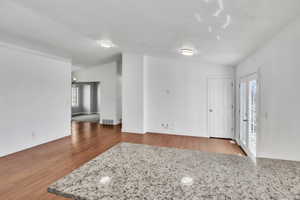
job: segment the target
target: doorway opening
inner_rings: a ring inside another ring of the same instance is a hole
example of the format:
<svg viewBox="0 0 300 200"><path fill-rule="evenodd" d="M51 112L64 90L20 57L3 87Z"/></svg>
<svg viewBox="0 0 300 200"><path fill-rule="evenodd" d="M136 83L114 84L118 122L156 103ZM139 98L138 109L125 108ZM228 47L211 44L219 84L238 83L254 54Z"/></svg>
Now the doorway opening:
<svg viewBox="0 0 300 200"><path fill-rule="evenodd" d="M252 157L256 157L257 139L257 131L258 97L258 78L257 74L253 74L240 79L240 118L239 122L240 126L240 132L239 136L240 144L247 154Z"/></svg>
<svg viewBox="0 0 300 200"><path fill-rule="evenodd" d="M100 118L99 109L99 93L98 89L99 87L99 83L97 82L73 82L72 85L72 121L83 122L94 122L99 123Z"/></svg>

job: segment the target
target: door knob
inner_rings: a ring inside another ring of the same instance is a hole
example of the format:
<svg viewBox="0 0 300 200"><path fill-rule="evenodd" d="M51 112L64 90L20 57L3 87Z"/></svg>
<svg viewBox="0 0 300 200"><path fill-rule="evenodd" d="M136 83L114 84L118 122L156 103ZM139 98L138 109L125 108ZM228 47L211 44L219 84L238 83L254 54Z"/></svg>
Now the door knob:
<svg viewBox="0 0 300 200"><path fill-rule="evenodd" d="M246 119L244 119L243 122L248 122L248 120Z"/></svg>
<svg viewBox="0 0 300 200"><path fill-rule="evenodd" d="M209 109L209 112L213 112L213 109Z"/></svg>

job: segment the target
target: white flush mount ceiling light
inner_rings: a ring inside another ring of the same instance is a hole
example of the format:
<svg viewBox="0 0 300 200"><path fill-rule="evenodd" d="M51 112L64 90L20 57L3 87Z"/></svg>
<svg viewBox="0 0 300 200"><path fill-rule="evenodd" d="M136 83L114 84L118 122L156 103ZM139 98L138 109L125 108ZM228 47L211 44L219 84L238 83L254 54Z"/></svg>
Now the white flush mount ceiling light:
<svg viewBox="0 0 300 200"><path fill-rule="evenodd" d="M220 40L221 38L218 34L216 37L217 40Z"/></svg>
<svg viewBox="0 0 300 200"><path fill-rule="evenodd" d="M231 21L231 16L230 15L226 15L226 21L224 25L223 24L222 28L225 29L230 25Z"/></svg>
<svg viewBox="0 0 300 200"><path fill-rule="evenodd" d="M98 40L97 43L98 44L102 47L105 48L111 48L117 46L110 40Z"/></svg>
<svg viewBox="0 0 300 200"><path fill-rule="evenodd" d="M210 26L209 25L208 30L211 34L212 30L212 27Z"/></svg>
<svg viewBox="0 0 300 200"><path fill-rule="evenodd" d="M218 4L219 8L214 14L213 16L218 17L220 14L224 9L223 0L218 0Z"/></svg>
<svg viewBox="0 0 300 200"><path fill-rule="evenodd" d="M179 53L185 56L194 56L196 54L196 50L192 48L181 48L177 51L179 51Z"/></svg>

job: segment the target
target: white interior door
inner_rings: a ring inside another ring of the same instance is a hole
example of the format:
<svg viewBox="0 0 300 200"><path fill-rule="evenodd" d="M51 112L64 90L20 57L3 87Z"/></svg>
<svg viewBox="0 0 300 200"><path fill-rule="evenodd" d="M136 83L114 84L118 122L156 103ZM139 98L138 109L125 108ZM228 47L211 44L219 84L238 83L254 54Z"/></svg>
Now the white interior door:
<svg viewBox="0 0 300 200"><path fill-rule="evenodd" d="M234 136L233 122L234 117L233 112L234 108L233 99L233 80L230 78L209 78L208 81L208 132L210 137L227 138L233 138Z"/></svg>
<svg viewBox="0 0 300 200"><path fill-rule="evenodd" d="M240 84L240 131L239 138L241 145L248 155L255 157L256 155L256 146L257 124L257 95L258 97L257 88L257 76L258 75L255 74L251 75L241 79Z"/></svg>

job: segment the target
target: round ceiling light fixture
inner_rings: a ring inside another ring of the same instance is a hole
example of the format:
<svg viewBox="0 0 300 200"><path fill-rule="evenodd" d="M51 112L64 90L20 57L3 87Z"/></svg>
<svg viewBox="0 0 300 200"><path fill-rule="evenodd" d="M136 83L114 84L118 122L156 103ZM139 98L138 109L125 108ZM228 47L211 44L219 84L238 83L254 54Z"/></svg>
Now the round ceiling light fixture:
<svg viewBox="0 0 300 200"><path fill-rule="evenodd" d="M111 48L117 46L110 40L98 40L97 43L98 44L102 47L105 48Z"/></svg>
<svg viewBox="0 0 300 200"><path fill-rule="evenodd" d="M185 56L194 56L196 54L196 50L192 48L181 48L177 51L179 51L179 53Z"/></svg>

